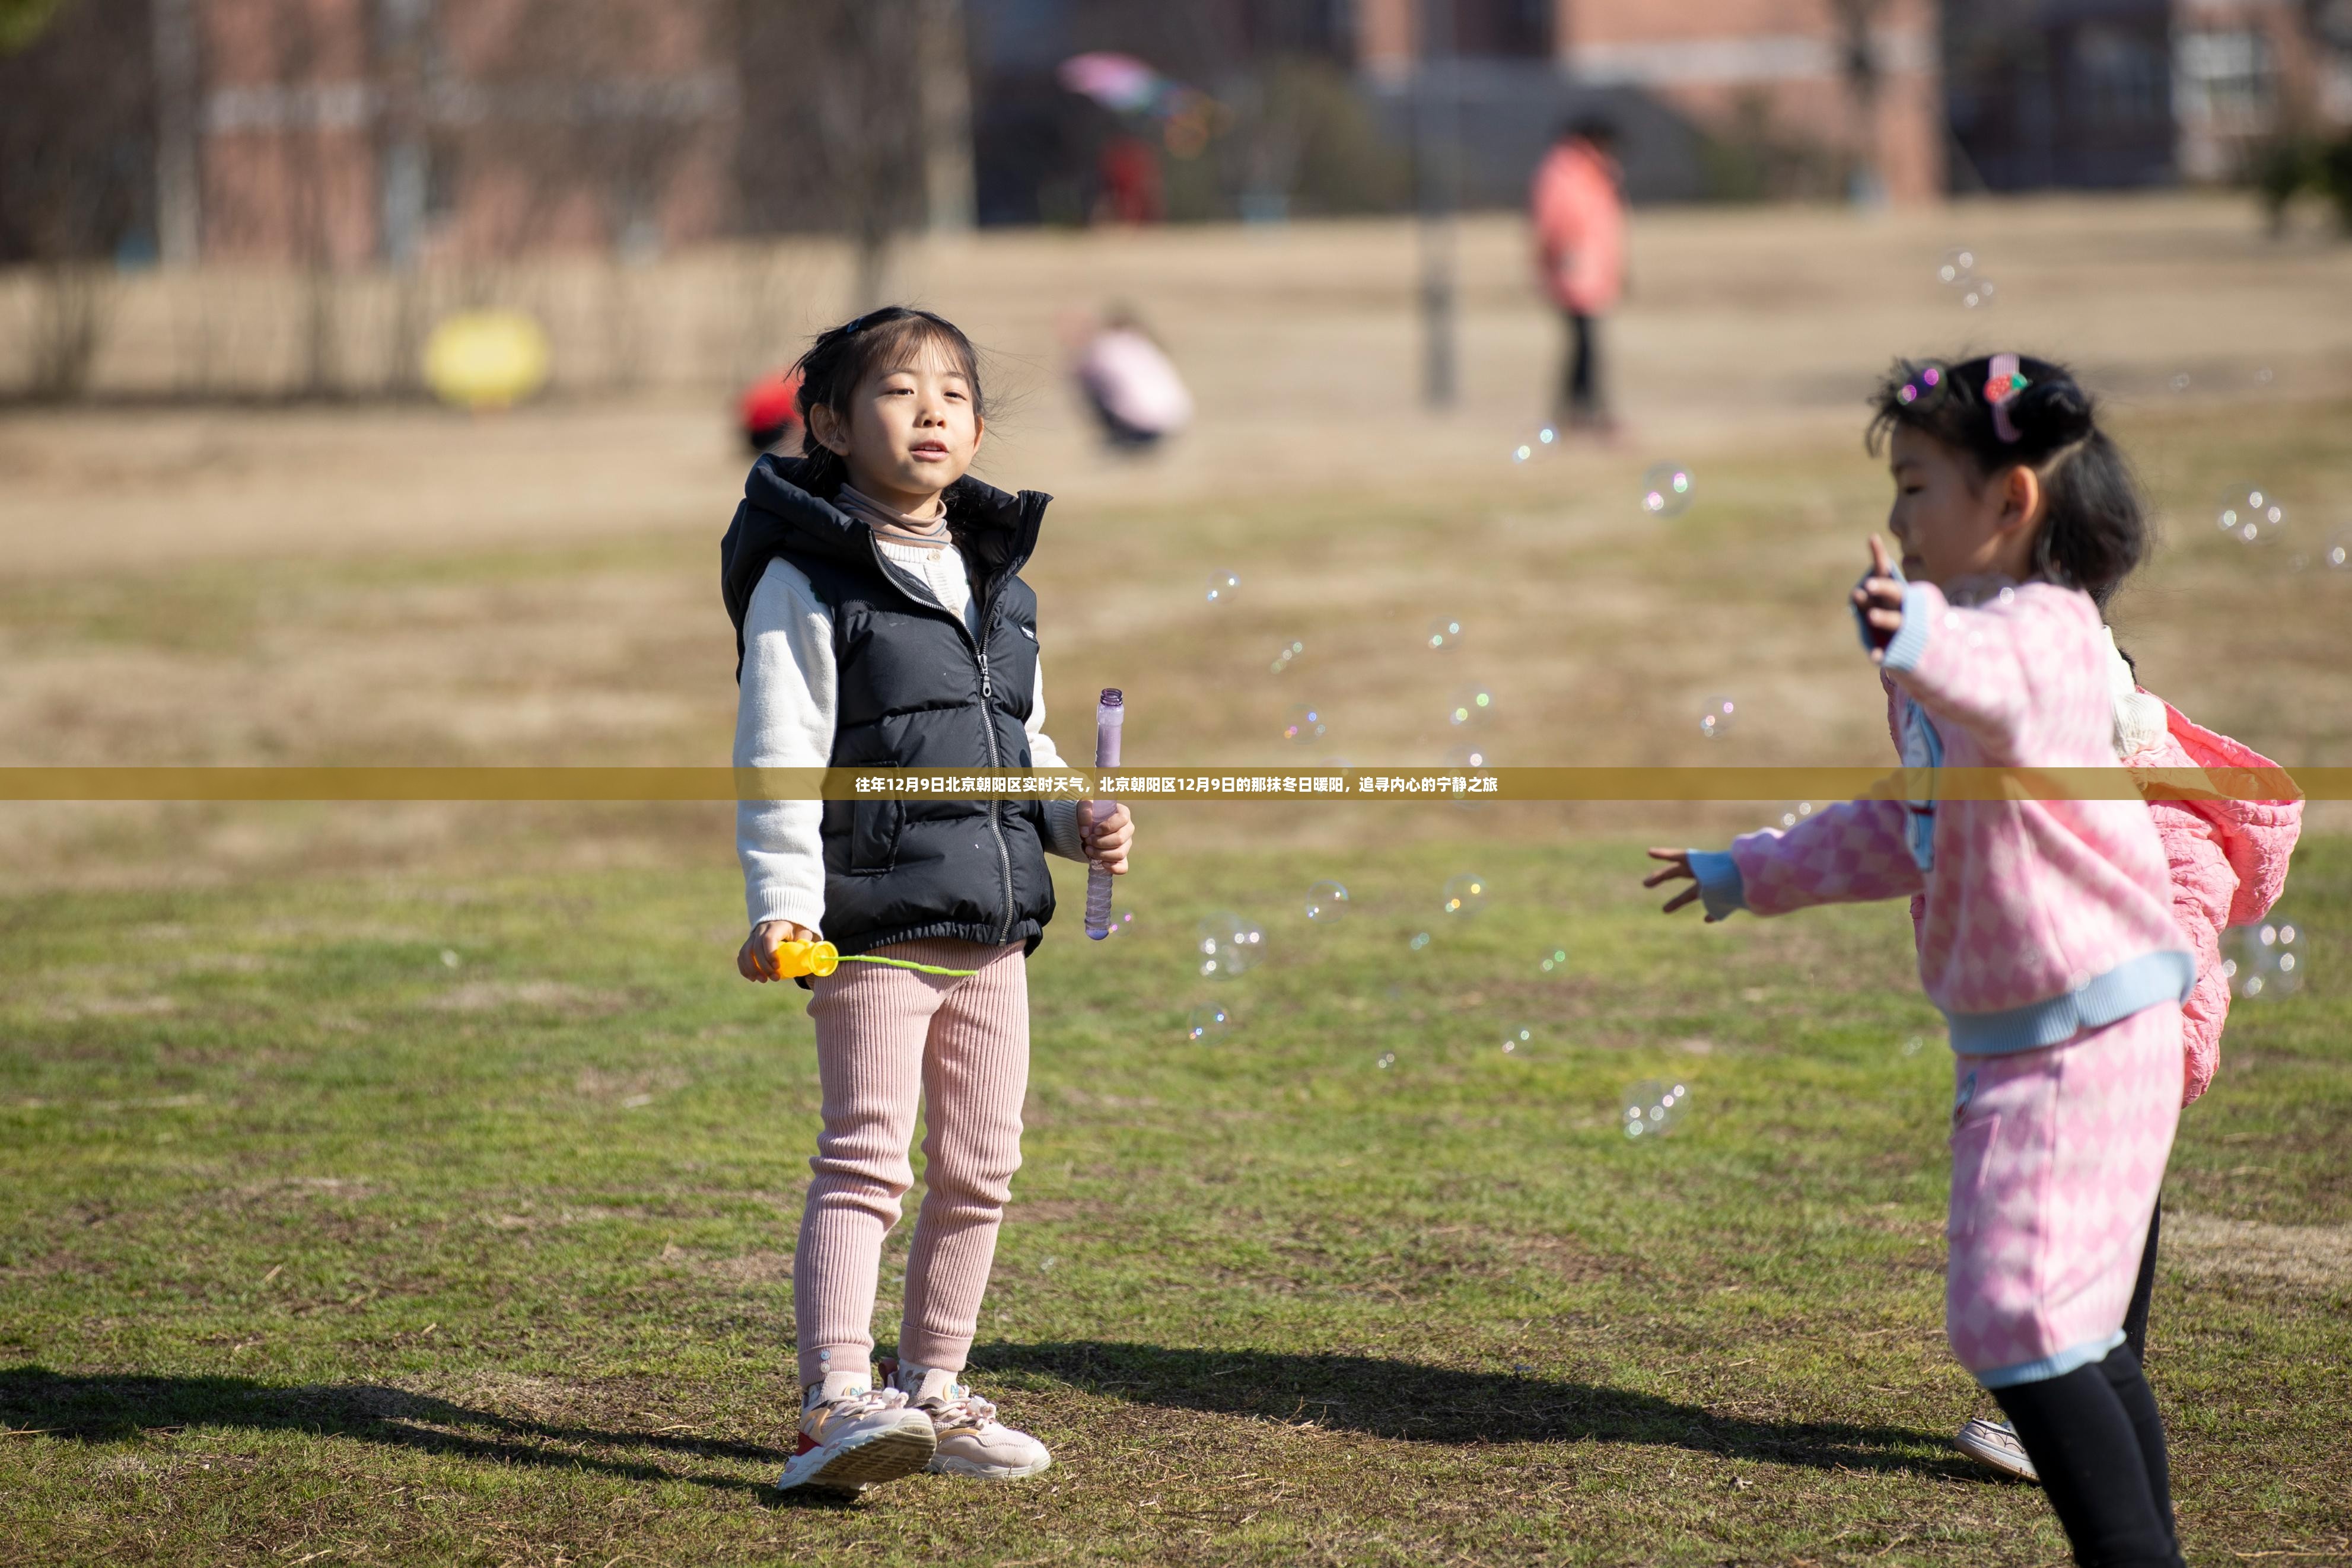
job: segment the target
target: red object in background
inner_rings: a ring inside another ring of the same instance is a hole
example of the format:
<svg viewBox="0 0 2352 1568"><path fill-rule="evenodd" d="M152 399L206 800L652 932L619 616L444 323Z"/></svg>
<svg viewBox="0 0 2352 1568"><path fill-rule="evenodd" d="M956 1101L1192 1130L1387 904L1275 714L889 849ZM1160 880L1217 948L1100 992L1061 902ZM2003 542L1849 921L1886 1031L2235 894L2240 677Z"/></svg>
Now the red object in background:
<svg viewBox="0 0 2352 1568"><path fill-rule="evenodd" d="M1102 147L1098 165L1100 189L1097 216L1112 222L1137 225L1159 224L1166 215L1159 155L1149 142L1133 135L1120 134L1108 139Z"/></svg>
<svg viewBox="0 0 2352 1568"><path fill-rule="evenodd" d="M770 375L753 383L743 394L740 405L740 428L755 453L770 450L801 422L796 400L802 380L796 370Z"/></svg>

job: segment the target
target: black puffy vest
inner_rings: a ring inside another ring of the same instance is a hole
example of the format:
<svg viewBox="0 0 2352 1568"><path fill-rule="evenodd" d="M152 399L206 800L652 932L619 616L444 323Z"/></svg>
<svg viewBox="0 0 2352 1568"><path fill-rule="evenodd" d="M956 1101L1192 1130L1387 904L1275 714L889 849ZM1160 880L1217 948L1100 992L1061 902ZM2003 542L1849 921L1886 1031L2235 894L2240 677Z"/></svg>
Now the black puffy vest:
<svg viewBox="0 0 2352 1568"><path fill-rule="evenodd" d="M781 556L804 573L832 614L838 695L831 764L837 768L1029 768L1026 729L1036 677L1035 595L1016 574L1033 552L1048 497L1030 491L1012 497L967 476L946 491L948 527L971 577L981 631L978 639L915 578L889 565L866 527L802 486L811 469L804 460L769 455L758 460L722 544L722 594L736 628L740 682L744 613L770 559ZM826 936L845 955L930 936L1036 947L1055 904L1044 852L1045 817L1038 801L828 800L822 810Z"/></svg>

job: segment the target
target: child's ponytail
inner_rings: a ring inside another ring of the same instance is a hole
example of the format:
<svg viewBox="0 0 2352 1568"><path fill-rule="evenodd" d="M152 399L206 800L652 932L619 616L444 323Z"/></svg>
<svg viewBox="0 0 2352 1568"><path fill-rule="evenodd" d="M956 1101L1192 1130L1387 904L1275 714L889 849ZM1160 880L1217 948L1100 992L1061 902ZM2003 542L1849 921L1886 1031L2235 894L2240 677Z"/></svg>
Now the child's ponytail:
<svg viewBox="0 0 2352 1568"><path fill-rule="evenodd" d="M2000 355L1955 363L1898 361L1874 395L1868 445L1874 454L1895 428L1911 428L1969 455L1980 476L1989 477L2015 464L2034 468L2044 496L2044 519L2034 548L2037 576L2085 591L2104 608L2126 577L2145 559L2150 542L2146 507L2123 453L2096 423L2096 402L2063 365L2025 356Z"/></svg>

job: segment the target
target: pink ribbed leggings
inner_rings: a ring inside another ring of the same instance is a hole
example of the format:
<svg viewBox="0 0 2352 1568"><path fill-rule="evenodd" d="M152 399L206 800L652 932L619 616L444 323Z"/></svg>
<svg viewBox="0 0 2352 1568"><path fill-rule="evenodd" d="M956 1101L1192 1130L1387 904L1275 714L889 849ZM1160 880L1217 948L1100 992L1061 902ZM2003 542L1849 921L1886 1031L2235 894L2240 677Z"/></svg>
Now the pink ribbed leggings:
<svg viewBox="0 0 2352 1568"><path fill-rule="evenodd" d="M1017 1168L1029 1047L1024 954L1021 944L999 947L951 940L925 940L877 949L884 956L979 972L968 978L933 976L877 964L844 963L834 976L814 980L809 1013L814 1023L824 1120L794 1260L794 1303L801 1381L814 1384L831 1370L863 1371L873 1358L872 1322L882 1249L914 1178L908 1153L919 1103L926 1108L925 1187L908 1260L898 1354L903 1363L961 1371L974 1336L1011 1178Z"/></svg>

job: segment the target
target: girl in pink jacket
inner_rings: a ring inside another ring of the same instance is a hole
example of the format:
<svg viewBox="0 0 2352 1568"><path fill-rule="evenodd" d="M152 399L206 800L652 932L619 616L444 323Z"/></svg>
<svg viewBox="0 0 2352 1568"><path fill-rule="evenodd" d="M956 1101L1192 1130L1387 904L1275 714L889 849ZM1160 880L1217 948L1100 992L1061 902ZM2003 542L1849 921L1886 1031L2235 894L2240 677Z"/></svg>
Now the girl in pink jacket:
<svg viewBox="0 0 2352 1568"><path fill-rule="evenodd" d="M2179 1564L2163 1430L2152 1394L2121 1329L2180 1108L2183 1005L2197 979L2191 944L2174 918L2165 851L2147 807L2137 800L1937 800L1930 782L1916 799L1843 802L1788 831L1748 834L1721 853L1662 849L1650 885L1688 878L1666 910L1703 899L1708 917L1915 895L1919 967L1928 996L1946 1015L1956 1060L1946 1332L1955 1353L2008 1413L2082 1563ZM2108 638L2097 606L2144 556L2145 513L2120 452L2096 426L2092 402L2061 365L2005 353L1954 365L1900 365L1877 393L1871 444L1886 444L1897 492L1888 522L1903 550L1899 569L1878 538L1853 603L1894 706L1897 743L1906 768L2115 766Z"/></svg>
<svg viewBox="0 0 2352 1568"><path fill-rule="evenodd" d="M2263 919L2280 894L2299 831L2301 801L2157 799L2148 809L2166 854L2174 916L2197 954L2197 982L2183 1006L2182 1107L2204 1093L2218 1069L2220 1038L2231 1003L2231 977L2219 950L2223 929ZM2230 737L2204 729L2138 685L2130 658L2113 646L2110 634L2109 672L2117 758L2130 768L2188 771L2205 768L2273 769L2275 763ZM1992 1469L2030 1479L2039 1479L2013 1429L2006 1424L1979 1418L1965 1423L1955 1441L1962 1451ZM2149 1220L2132 1295L2121 1325L2128 1349L2144 1364L2161 1221L2160 1197Z"/></svg>

